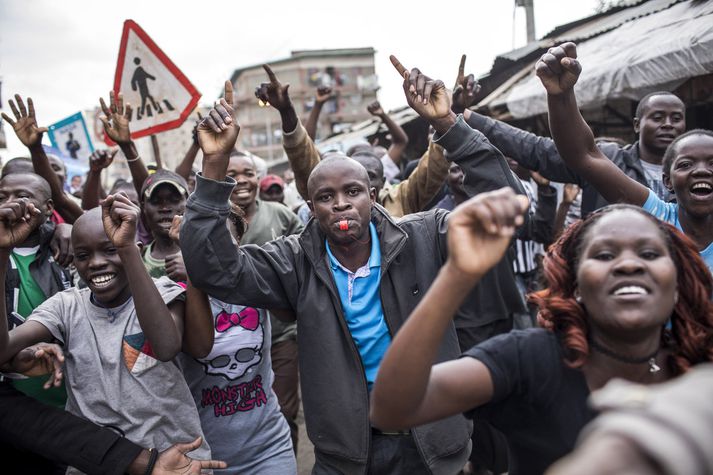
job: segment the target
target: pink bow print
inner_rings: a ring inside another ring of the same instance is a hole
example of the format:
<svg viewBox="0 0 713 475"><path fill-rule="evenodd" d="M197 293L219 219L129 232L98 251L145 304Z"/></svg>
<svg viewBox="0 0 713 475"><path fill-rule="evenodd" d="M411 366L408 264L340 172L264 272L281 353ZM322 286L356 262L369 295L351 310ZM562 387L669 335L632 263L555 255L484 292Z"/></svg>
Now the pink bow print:
<svg viewBox="0 0 713 475"><path fill-rule="evenodd" d="M223 310L217 316L215 322L215 327L218 332L224 332L234 326L239 326L252 331L256 330L259 324L259 315L257 309L246 307L238 314L235 313L229 314Z"/></svg>

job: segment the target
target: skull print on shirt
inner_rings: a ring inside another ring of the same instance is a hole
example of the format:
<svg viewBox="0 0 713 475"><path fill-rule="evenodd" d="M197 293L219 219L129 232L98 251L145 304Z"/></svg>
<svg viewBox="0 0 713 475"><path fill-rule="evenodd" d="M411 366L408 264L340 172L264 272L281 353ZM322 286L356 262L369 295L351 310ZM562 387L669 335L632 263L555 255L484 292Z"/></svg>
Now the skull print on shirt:
<svg viewBox="0 0 713 475"><path fill-rule="evenodd" d="M214 344L211 352L204 358L197 360L202 363L207 374L221 376L233 381L253 372L252 368L260 363L262 359L262 350L264 341L264 332L260 320L258 310L251 307L245 307L237 313L227 313L224 309L215 316L215 327L216 331Z"/></svg>

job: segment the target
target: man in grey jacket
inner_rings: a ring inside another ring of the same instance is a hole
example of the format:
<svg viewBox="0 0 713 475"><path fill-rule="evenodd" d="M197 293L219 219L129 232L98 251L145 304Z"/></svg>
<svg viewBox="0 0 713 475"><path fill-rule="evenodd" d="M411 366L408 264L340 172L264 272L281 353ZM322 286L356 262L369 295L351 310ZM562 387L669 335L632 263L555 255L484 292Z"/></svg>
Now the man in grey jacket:
<svg viewBox="0 0 713 475"><path fill-rule="evenodd" d="M376 202L365 168L347 157L324 159L313 171L308 182L309 204L314 216L301 235L277 239L262 246L234 246L225 225L229 207L227 201L235 182L226 177L227 158L240 130L232 116L232 85L227 81L225 97L199 128L199 141L204 153L203 174L197 178L196 190L188 202L181 235L181 246L192 283L217 298L262 307L292 309L299 320L299 360L307 432L315 447L315 473L458 473L470 453L470 424L460 415L402 433L383 433L369 425L369 391L391 338L410 314L446 259L447 212L441 210L410 215L397 223ZM430 80L415 70L408 82L428 100L416 100L417 95L406 93L412 107L436 128L438 141L466 171L465 187L470 194L510 186L522 191L499 152L450 110L450 99L442 82ZM474 307L487 314L490 299L498 299L504 290L515 289L510 261L505 260L485 277ZM455 330L452 326L440 348L438 362L458 357L459 351Z"/></svg>
<svg viewBox="0 0 713 475"><path fill-rule="evenodd" d="M638 136L638 141L624 147L612 142L597 142L601 152L630 177L653 190L662 199L668 201L672 194L663 185L661 173L661 161L666 148L675 138L686 130L685 115L685 106L679 98L670 92L661 91L647 95L639 102L633 122L634 131ZM552 139L538 136L500 121L476 113L466 109L464 115L468 124L485 135L491 143L505 154L527 169L539 172L543 177L556 182L578 184L582 189L582 217L609 203L591 186L564 164Z"/></svg>

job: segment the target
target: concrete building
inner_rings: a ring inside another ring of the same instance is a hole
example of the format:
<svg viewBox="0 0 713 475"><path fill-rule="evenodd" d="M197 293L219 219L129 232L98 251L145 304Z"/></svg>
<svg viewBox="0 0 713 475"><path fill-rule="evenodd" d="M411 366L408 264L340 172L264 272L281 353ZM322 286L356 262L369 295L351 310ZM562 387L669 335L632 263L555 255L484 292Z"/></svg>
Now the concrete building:
<svg viewBox="0 0 713 475"><path fill-rule="evenodd" d="M374 48L314 50L293 51L290 57L268 62L282 83L290 83L289 93L300 118L305 122L313 105L316 88L321 85L332 86L336 96L323 106L316 138L324 138L341 130L348 125L371 117L366 109L367 104L376 100L376 93L379 88L374 66ZM236 69L231 78L236 94L237 118L241 126L238 147L251 152L265 159L271 168L283 168L286 161L281 144L281 124L279 115L273 108L260 105L254 94L256 86L267 80L262 64Z"/></svg>

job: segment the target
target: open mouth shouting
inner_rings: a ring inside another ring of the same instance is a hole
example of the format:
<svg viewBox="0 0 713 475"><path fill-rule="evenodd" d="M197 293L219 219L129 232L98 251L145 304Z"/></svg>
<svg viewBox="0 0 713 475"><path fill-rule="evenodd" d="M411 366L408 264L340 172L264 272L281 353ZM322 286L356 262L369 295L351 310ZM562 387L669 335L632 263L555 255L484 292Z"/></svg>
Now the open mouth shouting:
<svg viewBox="0 0 713 475"><path fill-rule="evenodd" d="M695 182L689 189L690 193L695 196L705 198L710 197L713 192L713 185L707 182Z"/></svg>

